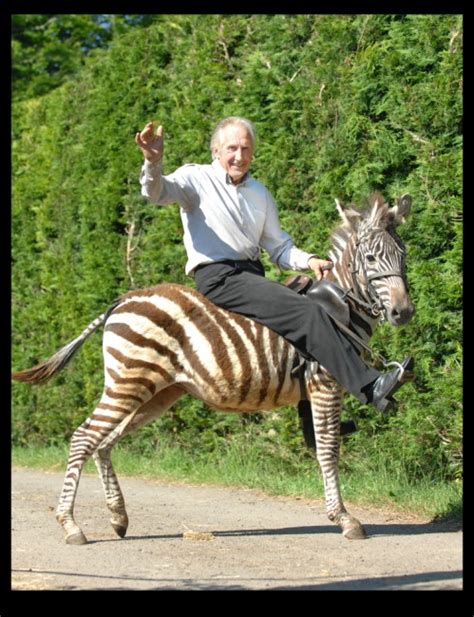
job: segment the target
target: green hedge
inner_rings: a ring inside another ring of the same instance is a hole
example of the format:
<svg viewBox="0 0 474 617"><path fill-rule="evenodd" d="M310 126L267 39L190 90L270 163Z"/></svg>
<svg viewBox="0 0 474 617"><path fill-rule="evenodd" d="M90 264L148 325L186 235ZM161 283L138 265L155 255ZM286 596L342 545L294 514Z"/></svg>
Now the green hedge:
<svg viewBox="0 0 474 617"><path fill-rule="evenodd" d="M374 410L361 423L362 431L343 442L348 461L384 451L388 459L396 461L413 477L459 478L461 473L462 355L462 18L457 15L158 15L152 25L117 34L109 48L90 55L79 72L47 95L14 104L13 183L13 368L27 368L65 344L125 290L166 281L194 284L184 276L185 257L178 208L156 208L141 199L138 181L141 155L134 143L134 133L152 118L165 126L165 173L187 162L210 162L209 139L213 126L227 114L250 116L257 126L258 144L252 172L270 188L278 201L282 223L302 248L323 253L328 250L330 233L337 221L334 197L361 205L373 189L381 190L389 201L408 191L413 197L413 213L401 232L408 247L408 275L417 312L411 324L398 330L383 325L373 342L388 357L399 358L408 353L416 355L417 383L403 387L399 414L385 423ZM49 385L37 387L13 384L14 438L15 444L62 442L91 411L100 396L102 380L101 337L96 334L82 349L71 366ZM263 443L273 434L291 451L303 449L295 411L287 408L280 416L256 414L250 418L209 411L198 401L186 398L165 418L128 439L132 448L147 449L163 434L196 448L213 449L231 436L246 431L247 422L259 425ZM360 404L348 397L344 407L356 415ZM269 276L280 279L285 275L267 263ZM131 224L134 228L130 260L126 259Z"/></svg>

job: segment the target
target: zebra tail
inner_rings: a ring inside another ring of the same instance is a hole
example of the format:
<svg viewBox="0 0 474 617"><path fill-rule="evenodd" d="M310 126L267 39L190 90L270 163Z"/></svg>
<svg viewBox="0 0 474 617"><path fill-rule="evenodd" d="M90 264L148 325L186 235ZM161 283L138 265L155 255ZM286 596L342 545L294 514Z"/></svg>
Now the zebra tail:
<svg viewBox="0 0 474 617"><path fill-rule="evenodd" d="M104 324L110 314L119 303L121 301L116 301L111 307L88 325L79 336L64 346L48 359L41 362L31 368L12 373L11 377L14 380L33 384L37 384L45 382L58 373L72 358L76 352L90 335L102 325Z"/></svg>

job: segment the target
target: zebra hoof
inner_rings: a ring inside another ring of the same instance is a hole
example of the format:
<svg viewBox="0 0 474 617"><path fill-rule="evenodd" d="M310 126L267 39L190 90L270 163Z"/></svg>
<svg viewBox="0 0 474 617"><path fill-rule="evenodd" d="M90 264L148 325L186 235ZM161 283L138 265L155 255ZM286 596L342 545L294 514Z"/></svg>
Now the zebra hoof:
<svg viewBox="0 0 474 617"><path fill-rule="evenodd" d="M82 532L78 532L73 534L66 537L66 543L72 545L82 545L87 544L87 540L85 536Z"/></svg>
<svg viewBox="0 0 474 617"><path fill-rule="evenodd" d="M338 517L337 523L341 529L344 537L350 540L366 539L367 535L364 528L358 520L354 517L346 513L345 513Z"/></svg>
<svg viewBox="0 0 474 617"><path fill-rule="evenodd" d="M367 539L368 537L363 526L359 523L358 525L354 525L343 531L343 536L347 539L352 540L356 540Z"/></svg>
<svg viewBox="0 0 474 617"><path fill-rule="evenodd" d="M125 536L127 531L127 527L120 524L119 524L112 522L112 526L114 530L120 538L126 537Z"/></svg>
<svg viewBox="0 0 474 617"><path fill-rule="evenodd" d="M129 522L128 517L126 513L118 513L114 512L112 518L111 516L110 522L114 530L119 537L122 538L125 536L127 531Z"/></svg>

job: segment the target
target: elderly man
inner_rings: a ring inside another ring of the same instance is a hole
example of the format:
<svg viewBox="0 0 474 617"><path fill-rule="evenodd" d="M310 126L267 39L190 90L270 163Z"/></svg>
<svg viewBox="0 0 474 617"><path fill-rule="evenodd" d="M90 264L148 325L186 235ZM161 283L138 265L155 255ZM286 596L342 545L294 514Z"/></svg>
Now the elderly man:
<svg viewBox="0 0 474 617"><path fill-rule="evenodd" d="M271 261L286 269L300 271L311 269L318 280L326 276L333 263L297 248L288 234L281 229L276 204L270 192L249 173L255 146L255 131L251 122L245 118L229 117L219 123L211 138L212 165L185 164L167 177L162 175L161 166L163 155L163 129L160 125L155 132L153 122L148 123L134 138L145 158L140 177L142 195L158 205L179 204L184 231L184 242L187 253L186 273L194 277L198 290L218 306L244 315L270 328L288 340L300 353L324 366L344 388L363 403L371 403L385 413L394 405L393 393L403 384L400 380L402 371L398 368L383 374L365 364L354 346L316 303L309 303L293 291L277 282L266 279L263 266L259 259L261 248L268 252ZM407 357L401 365L405 368L411 365L412 359Z"/></svg>

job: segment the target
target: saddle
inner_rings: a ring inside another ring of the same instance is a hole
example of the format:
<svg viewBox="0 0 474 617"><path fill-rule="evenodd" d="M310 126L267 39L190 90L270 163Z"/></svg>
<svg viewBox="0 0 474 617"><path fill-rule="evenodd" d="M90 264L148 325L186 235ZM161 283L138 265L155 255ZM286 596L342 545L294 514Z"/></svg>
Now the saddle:
<svg viewBox="0 0 474 617"><path fill-rule="evenodd" d="M289 277L284 281L284 285L301 295L305 295L318 304L334 319L348 327L350 323L350 310L345 298L345 294L344 290L334 283L326 279L318 281L305 275L294 275Z"/></svg>
<svg viewBox="0 0 474 617"><path fill-rule="evenodd" d="M337 322L348 328L350 323L350 310L346 300L344 290L334 283L326 279L318 281L305 275L293 275L284 280L284 285L301 295L305 295L318 304ZM303 358L301 362L294 370L298 373L300 383L301 399L298 404L298 411L305 442L308 448L315 450L316 446L313 426L311 405L306 395L304 376L307 361ZM349 434L357 430L357 426L353 420L341 422L340 431L341 435Z"/></svg>

